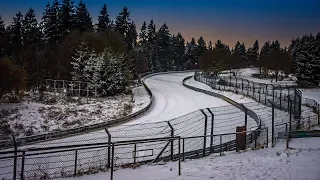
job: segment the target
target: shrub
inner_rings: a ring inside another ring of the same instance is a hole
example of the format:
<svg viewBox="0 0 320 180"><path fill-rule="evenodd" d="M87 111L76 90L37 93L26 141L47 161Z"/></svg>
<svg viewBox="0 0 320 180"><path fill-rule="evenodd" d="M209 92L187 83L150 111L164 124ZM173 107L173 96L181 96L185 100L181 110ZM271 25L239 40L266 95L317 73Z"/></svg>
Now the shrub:
<svg viewBox="0 0 320 180"><path fill-rule="evenodd" d="M0 95L2 95L5 93L14 91L18 92L25 89L27 85L27 77L26 73L24 69L17 66L13 64L11 60L7 57L4 57L0 59Z"/></svg>

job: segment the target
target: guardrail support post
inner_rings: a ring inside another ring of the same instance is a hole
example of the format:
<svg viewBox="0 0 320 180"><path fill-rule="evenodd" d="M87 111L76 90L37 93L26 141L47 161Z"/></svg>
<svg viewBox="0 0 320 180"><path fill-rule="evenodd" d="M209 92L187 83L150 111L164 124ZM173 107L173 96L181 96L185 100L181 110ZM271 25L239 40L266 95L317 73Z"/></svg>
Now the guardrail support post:
<svg viewBox="0 0 320 180"><path fill-rule="evenodd" d="M222 156L222 135L220 135L220 156Z"/></svg>
<svg viewBox="0 0 320 180"><path fill-rule="evenodd" d="M205 157L206 146L206 142L207 128L207 121L208 117L206 113L205 113L203 109L200 109L201 113L203 114L205 118L204 131L203 147L203 157Z"/></svg>
<svg viewBox="0 0 320 180"><path fill-rule="evenodd" d="M213 147L212 149L213 145L213 141L214 127L214 115L210 109L211 108L207 108L208 112L210 113L212 118L211 119L211 125L210 140L210 154L214 153L213 152Z"/></svg>
<svg viewBox="0 0 320 180"><path fill-rule="evenodd" d="M110 148L111 142L111 135L109 131L108 132L107 127L105 127L105 130L108 136L108 151L107 149L108 153L108 157L107 166L109 169L111 166L110 167L111 163L111 156L110 158L111 154L111 146Z"/></svg>
<svg viewBox="0 0 320 180"><path fill-rule="evenodd" d="M181 144L181 141L180 143L181 139L179 136L178 142L179 140L178 145L178 153L179 151L178 160L178 167L179 165L178 169L179 167L179 173L178 174L180 177L181 173L181 146L180 148Z"/></svg>
<svg viewBox="0 0 320 180"><path fill-rule="evenodd" d="M172 139L171 144L171 152L170 159L173 160L174 148L174 143ZM174 129L170 122L168 120L167 122L171 130L171 137L174 137Z"/></svg>

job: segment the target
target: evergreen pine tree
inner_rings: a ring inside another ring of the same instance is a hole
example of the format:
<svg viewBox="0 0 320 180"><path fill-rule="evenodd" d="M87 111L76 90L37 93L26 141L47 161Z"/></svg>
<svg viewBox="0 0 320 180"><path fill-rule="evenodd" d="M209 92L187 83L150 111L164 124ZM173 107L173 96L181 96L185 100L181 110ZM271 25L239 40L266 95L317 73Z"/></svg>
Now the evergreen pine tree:
<svg viewBox="0 0 320 180"><path fill-rule="evenodd" d="M156 70L156 60L155 60L157 55L156 54L156 47L155 43L156 39L156 27L153 20L152 19L148 25L147 30L147 39L146 58L147 64L149 68L152 72L155 72Z"/></svg>
<svg viewBox="0 0 320 180"><path fill-rule="evenodd" d="M198 39L197 43L198 41L198 58L203 55L206 50L207 50L206 43L204 40L202 36Z"/></svg>
<svg viewBox="0 0 320 180"><path fill-rule="evenodd" d="M26 13L22 23L23 33L23 40L24 46L27 46L31 44L35 44L39 42L41 37L41 35L40 31L38 27L38 24L33 8L29 9L27 13Z"/></svg>
<svg viewBox="0 0 320 180"><path fill-rule="evenodd" d="M3 22L2 18L0 14L0 58L4 56L6 52L6 39L5 41L6 31L4 21Z"/></svg>
<svg viewBox="0 0 320 180"><path fill-rule="evenodd" d="M61 17L60 5L58 1L56 0L55 0L52 5L51 7L49 3L48 3L46 7L45 11L42 18L41 27L43 34L43 40L45 41L56 42L60 41L63 36L62 22Z"/></svg>
<svg viewBox="0 0 320 180"><path fill-rule="evenodd" d="M132 22L129 24L129 28L127 34L126 32L126 37L127 47L130 51L131 50L135 47L137 43L137 39L138 35L136 30L136 26L135 26L134 22Z"/></svg>
<svg viewBox="0 0 320 180"><path fill-rule="evenodd" d="M13 21L10 27L10 30L9 45L12 50L11 58L19 65L22 66L23 64L21 57L21 53L23 50L23 33L22 24L23 16L20 11L19 11L13 19Z"/></svg>
<svg viewBox="0 0 320 180"><path fill-rule="evenodd" d="M98 16L97 31L99 32L103 32L107 30L110 26L110 20L106 4L104 4L100 11L100 15Z"/></svg>
<svg viewBox="0 0 320 180"><path fill-rule="evenodd" d="M93 29L92 20L88 11L85 4L84 4L82 0L80 0L80 1L77 7L76 8L76 12L75 16L76 22L76 30L77 28L80 32L81 33L88 31L92 31Z"/></svg>
<svg viewBox="0 0 320 180"><path fill-rule="evenodd" d="M145 21L144 21L140 30L139 37L139 43L141 46L145 46L147 42L147 33L148 33L147 29L147 25Z"/></svg>
<svg viewBox="0 0 320 180"><path fill-rule="evenodd" d="M170 61L170 35L168 27L166 24L163 24L158 31L156 35L156 39L157 53L158 57L156 60L156 66L157 64L156 70L161 71L166 71L173 67L172 61Z"/></svg>
<svg viewBox="0 0 320 180"><path fill-rule="evenodd" d="M208 46L208 50L212 50L213 49L212 42L210 39Z"/></svg>
<svg viewBox="0 0 320 180"><path fill-rule="evenodd" d="M64 0L62 1L61 12L61 19L63 35L65 36L71 32L77 25L77 21L76 12L74 5L74 1L70 0Z"/></svg>
<svg viewBox="0 0 320 180"><path fill-rule="evenodd" d="M129 28L130 22L130 18L129 20L130 12L128 12L128 8L126 7L123 8L123 9L116 18L115 25L115 31L119 32L119 34L124 35L122 36L126 37L126 31L127 33Z"/></svg>
<svg viewBox="0 0 320 180"><path fill-rule="evenodd" d="M184 70L186 69L185 54L185 40L182 35L183 34L179 33L177 35L172 37L171 40L171 48L172 52L171 53L171 57L174 62L174 70Z"/></svg>
<svg viewBox="0 0 320 180"><path fill-rule="evenodd" d="M258 61L258 65L260 69L260 74L262 74L262 68L265 68L267 66L268 62L268 58L267 58L271 51L270 50L270 43L268 40L262 47L260 53ZM265 70L265 76L267 75L266 68Z"/></svg>

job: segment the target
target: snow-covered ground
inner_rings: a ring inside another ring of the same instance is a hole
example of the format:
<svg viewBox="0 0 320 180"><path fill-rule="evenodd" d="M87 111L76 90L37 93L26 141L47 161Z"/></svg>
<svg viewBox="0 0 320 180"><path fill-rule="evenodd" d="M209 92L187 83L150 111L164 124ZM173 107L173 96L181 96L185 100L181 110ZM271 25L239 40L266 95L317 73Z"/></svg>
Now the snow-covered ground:
<svg viewBox="0 0 320 180"><path fill-rule="evenodd" d="M305 180L320 180L320 173L319 169L320 165L320 138L304 138L302 139L293 139L289 144L293 149L286 150L284 147L286 142L279 142L276 147L256 150L250 150L246 152L232 152L220 157L216 155L211 155L204 158L192 160L187 160L181 163L181 171L182 175L178 177L178 162L163 163L160 165L145 165L138 167L135 169L119 169L114 172L114 180L125 180L129 179L134 180L205 180L213 179L220 180L232 180L236 179L251 180L290 180L294 179ZM104 172L100 173L74 178L68 178L71 180L103 180L110 179L110 172Z"/></svg>
<svg viewBox="0 0 320 180"><path fill-rule="evenodd" d="M300 89L302 93L302 96L305 98L316 100L319 104L320 102L320 89L318 88L314 88L316 89Z"/></svg>
<svg viewBox="0 0 320 180"><path fill-rule="evenodd" d="M287 79L285 79L281 81L275 82L275 79L261 79L253 77L252 76L253 74L257 74L259 73L259 69L257 68L244 68L239 70L237 77L249 80L250 81L256 82L258 83L271 84L288 85L296 85L295 81L294 80L293 81L294 77ZM229 71L225 71L221 76L230 76Z"/></svg>
<svg viewBox="0 0 320 180"><path fill-rule="evenodd" d="M3 134L7 133L8 135L12 130L17 137L35 135L44 132L56 131L100 123L119 118L138 111L147 106L150 102L150 98L143 86L133 89L133 95L122 95L105 98L91 98L88 100L85 98L79 100L74 100L74 102L67 102L61 99L54 103L46 104L38 102L30 102L26 100L20 103L0 104L1 120L2 127L1 130ZM6 123L10 126L5 126Z"/></svg>

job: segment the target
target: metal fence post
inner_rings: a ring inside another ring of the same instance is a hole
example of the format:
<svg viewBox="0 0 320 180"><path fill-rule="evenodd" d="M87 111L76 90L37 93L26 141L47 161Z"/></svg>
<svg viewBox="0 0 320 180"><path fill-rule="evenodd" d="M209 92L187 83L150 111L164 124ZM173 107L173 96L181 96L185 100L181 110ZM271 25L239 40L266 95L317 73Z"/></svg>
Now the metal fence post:
<svg viewBox="0 0 320 180"><path fill-rule="evenodd" d="M249 88L250 84L248 79L247 81L248 82L247 89L247 96L249 96Z"/></svg>
<svg viewBox="0 0 320 180"><path fill-rule="evenodd" d="M236 86L235 86L237 89L237 78L235 76L236 82ZM235 90L236 90L236 89L235 88Z"/></svg>
<svg viewBox="0 0 320 180"><path fill-rule="evenodd" d="M261 84L259 84L259 102L261 102Z"/></svg>
<svg viewBox="0 0 320 180"><path fill-rule="evenodd" d="M318 125L320 125L320 105L318 103L318 112L317 110L318 114Z"/></svg>
<svg viewBox="0 0 320 180"><path fill-rule="evenodd" d="M220 135L220 156L222 156L222 135Z"/></svg>
<svg viewBox="0 0 320 180"><path fill-rule="evenodd" d="M210 154L213 153L213 147L212 149L213 145L213 140L214 126L214 115L210 109L211 108L207 108L208 112L210 113L212 118L211 119L211 125L210 140Z"/></svg>
<svg viewBox="0 0 320 180"><path fill-rule="evenodd" d="M25 162L25 151L22 152L21 166L20 179L23 180L24 180L24 170L25 166L24 168Z"/></svg>
<svg viewBox="0 0 320 180"><path fill-rule="evenodd" d="M107 127L105 127L105 130L108 136L108 151L107 149L108 153L108 156L107 167L110 168L111 160L110 155L111 157L111 146L110 148L111 142L111 135L109 131L108 132Z"/></svg>
<svg viewBox="0 0 320 180"><path fill-rule="evenodd" d="M181 141L180 143L181 139L179 136L178 143L178 153L179 151L178 159L178 163L179 173L178 173L180 177L181 173L181 146L180 148L181 144Z"/></svg>
<svg viewBox="0 0 320 180"><path fill-rule="evenodd" d="M183 140L182 144L183 158L183 162L185 159L185 139L183 137L182 142Z"/></svg>
<svg viewBox="0 0 320 180"><path fill-rule="evenodd" d="M289 116L290 120L289 118L289 130L291 133L292 129L292 102L289 98L290 103L289 114L290 112Z"/></svg>
<svg viewBox="0 0 320 180"><path fill-rule="evenodd" d="M175 142L171 141L171 155L170 156L171 160L173 160L174 148L174 143ZM171 137L174 137L174 129L170 122L168 120L167 122L171 130Z"/></svg>
<svg viewBox="0 0 320 180"><path fill-rule="evenodd" d="M290 89L287 85L288 91L288 97L287 95L288 101L288 112L290 112L289 107L290 109Z"/></svg>
<svg viewBox="0 0 320 180"><path fill-rule="evenodd" d="M274 120L275 116L274 111L274 104L270 102L272 105L272 148L274 145Z"/></svg>
<svg viewBox="0 0 320 180"><path fill-rule="evenodd" d="M16 180L17 166L17 145L15 136L12 134L12 138L14 145L14 152L15 150L14 154L14 158L13 161L14 159L13 166L13 180Z"/></svg>
<svg viewBox="0 0 320 180"><path fill-rule="evenodd" d="M78 154L78 150L75 150L75 157L74 170L74 176L78 175L77 174L77 161L78 157L77 159Z"/></svg>
<svg viewBox="0 0 320 180"><path fill-rule="evenodd" d="M280 90L280 109L282 109L282 88L279 84Z"/></svg>
<svg viewBox="0 0 320 180"><path fill-rule="evenodd" d="M112 142L112 147L111 162L111 170L110 177L111 175L110 180L113 180L114 166L114 145ZM109 145L110 147L110 144Z"/></svg>
<svg viewBox="0 0 320 180"><path fill-rule="evenodd" d="M267 93L268 95L267 90L267 85L266 85L265 98L265 105L267 105Z"/></svg>
<svg viewBox="0 0 320 180"><path fill-rule="evenodd" d="M242 83L242 94L244 89L243 86L243 79L241 77Z"/></svg>
<svg viewBox="0 0 320 180"><path fill-rule="evenodd" d="M133 154L134 160L134 164L136 164L136 155L137 149L137 145L138 144L134 143L134 156Z"/></svg>
<svg viewBox="0 0 320 180"><path fill-rule="evenodd" d="M200 110L204 116L205 117L204 132L203 147L203 157L205 157L206 146L206 142L207 128L207 118L208 120L207 114L203 111L205 110L201 109Z"/></svg>
<svg viewBox="0 0 320 180"><path fill-rule="evenodd" d="M267 137L266 136L267 140L267 148L268 146L268 139L269 141L268 134L268 127L266 127Z"/></svg>
<svg viewBox="0 0 320 180"><path fill-rule="evenodd" d="M272 101L274 105L274 101L275 95L274 97L275 90L273 85L271 83L272 89L272 93L273 101Z"/></svg>

